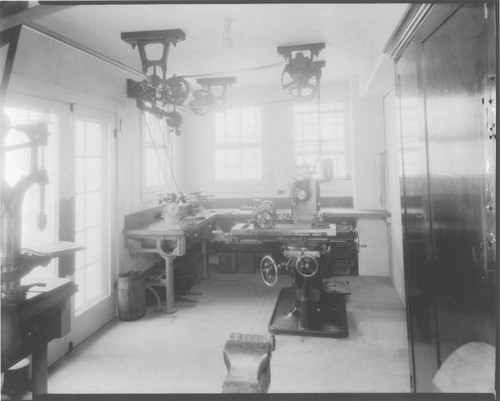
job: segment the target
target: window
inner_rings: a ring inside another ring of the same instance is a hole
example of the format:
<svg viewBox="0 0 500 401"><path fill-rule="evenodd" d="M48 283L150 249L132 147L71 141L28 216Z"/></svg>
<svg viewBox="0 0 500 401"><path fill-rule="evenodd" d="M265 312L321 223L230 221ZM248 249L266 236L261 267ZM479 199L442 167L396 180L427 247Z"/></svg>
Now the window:
<svg viewBox="0 0 500 401"><path fill-rule="evenodd" d="M349 177L349 169L348 150L345 126L345 112L343 103L332 103L328 104L320 104L318 113L318 104L295 105L294 109L295 121L295 146L296 164L308 163L312 165L326 158L332 159L333 163L333 170L334 178L345 178Z"/></svg>
<svg viewBox="0 0 500 401"><path fill-rule="evenodd" d="M157 200L159 194L172 188L174 179L172 174L170 152L170 145L167 136L167 127L164 121L158 119L149 113L142 112L141 122L142 120L143 153L143 170L142 174L143 188L143 192L148 196L149 200Z"/></svg>
<svg viewBox="0 0 500 401"><path fill-rule="evenodd" d="M255 180L260 180L262 175L261 168L261 121L260 110L257 108L243 108L239 109L231 109L224 112L216 113L215 118L215 180L220 181Z"/></svg>

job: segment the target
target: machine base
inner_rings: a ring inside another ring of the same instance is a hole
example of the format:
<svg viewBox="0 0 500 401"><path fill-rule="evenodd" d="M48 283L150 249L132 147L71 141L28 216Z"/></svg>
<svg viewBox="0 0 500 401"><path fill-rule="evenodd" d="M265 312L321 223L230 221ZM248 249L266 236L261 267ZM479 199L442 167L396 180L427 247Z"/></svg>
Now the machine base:
<svg viewBox="0 0 500 401"><path fill-rule="evenodd" d="M295 299L294 288L289 287L281 290L268 327L269 331L274 334L283 334L324 337L343 338L348 336L348 326L346 314L346 309L345 294L334 294L322 293L320 302L321 306L321 310L313 314L309 311L309 328L305 329L299 328L299 322L300 318L299 313L292 312Z"/></svg>

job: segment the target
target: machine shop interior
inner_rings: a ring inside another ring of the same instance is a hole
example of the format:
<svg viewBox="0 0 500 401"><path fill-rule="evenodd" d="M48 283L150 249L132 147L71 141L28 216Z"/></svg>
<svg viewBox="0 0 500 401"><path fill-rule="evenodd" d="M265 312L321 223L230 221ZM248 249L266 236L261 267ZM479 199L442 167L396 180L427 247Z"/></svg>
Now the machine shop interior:
<svg viewBox="0 0 500 401"><path fill-rule="evenodd" d="M319 400L354 392L360 398L393 392L411 398L423 393L432 400L467 392L474 399L493 400L498 384L497 358L496 215L496 114L498 30L498 3L494 1L407 3L383 2L258 3L124 2L42 2L0 1L1 116L1 284L2 400L33 399L64 399L92 394L96 399L175 395L183 399L206 393L233 400L236 393L260 393L262 398L311 393Z"/></svg>

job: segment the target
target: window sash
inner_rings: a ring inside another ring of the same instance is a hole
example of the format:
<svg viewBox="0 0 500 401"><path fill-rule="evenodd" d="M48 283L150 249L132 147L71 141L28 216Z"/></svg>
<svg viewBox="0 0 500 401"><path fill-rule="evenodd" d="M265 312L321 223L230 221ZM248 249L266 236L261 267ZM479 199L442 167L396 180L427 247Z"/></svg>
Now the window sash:
<svg viewBox="0 0 500 401"><path fill-rule="evenodd" d="M345 113L343 103L328 103L319 105L320 115L318 118L318 104L298 105L294 107L295 117L295 137L294 143L296 164L300 164L305 162L313 165L321 159L327 158L331 158L333 162L333 170L335 178L343 178L348 177L347 140L345 129Z"/></svg>
<svg viewBox="0 0 500 401"><path fill-rule="evenodd" d="M168 136L167 129L162 129L161 123L157 118L146 112L141 112L141 119L142 143L142 184L143 198L147 201L153 200L154 197L156 200L159 193L168 191L173 188L173 179L172 172L169 160L171 160L171 145Z"/></svg>
<svg viewBox="0 0 500 401"><path fill-rule="evenodd" d="M261 120L260 109L256 108L243 108L241 109L235 109L215 114L215 140L214 163L214 176L215 182L242 181L262 180L262 155Z"/></svg>

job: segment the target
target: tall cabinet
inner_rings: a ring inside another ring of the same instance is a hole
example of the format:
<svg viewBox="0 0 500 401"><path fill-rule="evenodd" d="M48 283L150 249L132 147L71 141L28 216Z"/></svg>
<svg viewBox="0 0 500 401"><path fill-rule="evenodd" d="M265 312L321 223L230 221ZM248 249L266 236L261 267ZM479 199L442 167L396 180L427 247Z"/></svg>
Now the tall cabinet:
<svg viewBox="0 0 500 401"><path fill-rule="evenodd" d="M496 211L495 188L496 166L495 152L496 146L496 32L494 3L473 3L457 4L414 4L410 6L387 45L386 52L394 58L397 104L401 144L402 174L400 178L408 326L413 392L432 392L434 376L447 357L465 343L480 342L495 345L496 321L495 307L496 279Z"/></svg>

